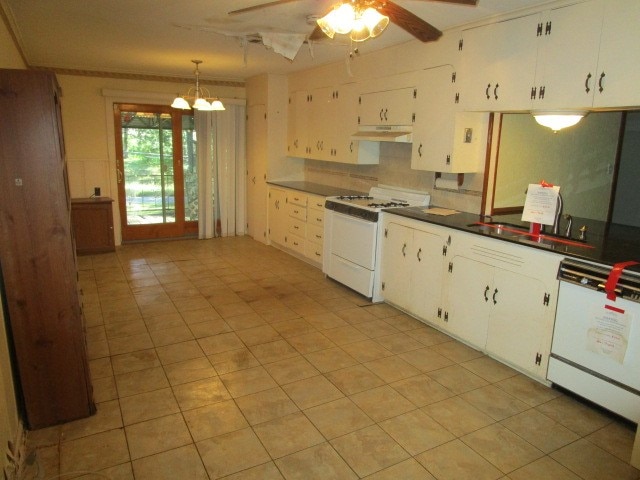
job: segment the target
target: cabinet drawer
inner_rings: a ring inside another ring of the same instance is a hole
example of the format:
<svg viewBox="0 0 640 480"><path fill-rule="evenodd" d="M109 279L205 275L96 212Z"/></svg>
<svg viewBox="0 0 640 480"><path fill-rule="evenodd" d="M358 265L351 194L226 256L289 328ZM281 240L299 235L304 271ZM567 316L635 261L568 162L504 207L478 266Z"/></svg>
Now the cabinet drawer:
<svg viewBox="0 0 640 480"><path fill-rule="evenodd" d="M289 204L292 204L300 206L305 207L307 206L308 196L305 194L298 192L289 192L287 196L287 200Z"/></svg>
<svg viewBox="0 0 640 480"><path fill-rule="evenodd" d="M310 226L314 226L323 227L324 223L324 211L312 210L308 210L307 222Z"/></svg>
<svg viewBox="0 0 640 480"><path fill-rule="evenodd" d="M321 245L307 241L305 245L305 256L310 259L318 263L322 263L323 255L323 249L322 245Z"/></svg>
<svg viewBox="0 0 640 480"><path fill-rule="evenodd" d="M307 205L309 209L318 210L323 212L324 210L324 206L326 198L321 196L314 196L310 195L308 198L308 202Z"/></svg>
<svg viewBox="0 0 640 480"><path fill-rule="evenodd" d="M296 204L289 203L288 206L288 210L289 216L295 218L299 219L303 221L306 221L307 215L307 208Z"/></svg>
<svg viewBox="0 0 640 480"><path fill-rule="evenodd" d="M307 226L307 235L306 237L307 241L312 242L316 244L323 245L323 236L324 232L323 227L309 224Z"/></svg>
<svg viewBox="0 0 640 480"><path fill-rule="evenodd" d="M288 227L289 232L300 237L304 238L306 234L306 223L302 220L295 218L290 218L289 221L289 229Z"/></svg>
<svg viewBox="0 0 640 480"><path fill-rule="evenodd" d="M305 242L304 238L298 236L293 234L290 234L287 239L287 246L301 255L305 255Z"/></svg>

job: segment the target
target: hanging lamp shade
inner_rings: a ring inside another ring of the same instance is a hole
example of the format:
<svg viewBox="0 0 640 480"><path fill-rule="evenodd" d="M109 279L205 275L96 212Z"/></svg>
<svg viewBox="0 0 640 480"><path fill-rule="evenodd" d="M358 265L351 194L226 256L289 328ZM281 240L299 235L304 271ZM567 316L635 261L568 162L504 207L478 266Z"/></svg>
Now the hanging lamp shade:
<svg viewBox="0 0 640 480"><path fill-rule="evenodd" d="M200 87L199 76L199 64L203 62L200 60L191 60L195 65L195 87L190 88L186 96L177 96L173 101L171 105L172 108L187 110L192 108L197 110L206 111L220 111L225 110L224 106L218 98L211 98L208 90L204 87ZM193 101L193 103L190 107L188 99Z"/></svg>
<svg viewBox="0 0 640 480"><path fill-rule="evenodd" d="M583 111L567 112L551 112L532 112L537 123L548 128L556 132L562 129L570 127L575 125L583 119L587 112Z"/></svg>

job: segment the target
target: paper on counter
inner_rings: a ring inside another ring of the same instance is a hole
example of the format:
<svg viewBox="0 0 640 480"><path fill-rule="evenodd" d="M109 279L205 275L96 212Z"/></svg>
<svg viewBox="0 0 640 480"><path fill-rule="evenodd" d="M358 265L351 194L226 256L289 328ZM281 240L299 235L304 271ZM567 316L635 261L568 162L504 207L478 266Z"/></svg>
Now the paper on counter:
<svg viewBox="0 0 640 480"><path fill-rule="evenodd" d="M455 210L442 208L434 207L435 208L422 209L423 213L441 216L447 216L455 214L460 212Z"/></svg>

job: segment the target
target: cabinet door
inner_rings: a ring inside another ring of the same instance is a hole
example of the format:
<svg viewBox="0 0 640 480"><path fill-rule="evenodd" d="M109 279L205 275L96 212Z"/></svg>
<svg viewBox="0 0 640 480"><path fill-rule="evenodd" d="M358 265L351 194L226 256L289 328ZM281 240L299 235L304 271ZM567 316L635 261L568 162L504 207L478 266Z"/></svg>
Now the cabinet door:
<svg viewBox="0 0 640 480"><path fill-rule="evenodd" d="M288 132L288 156L305 158L310 153L308 130L310 104L312 99L311 94L306 91L297 91L290 94L288 110L288 120L287 124Z"/></svg>
<svg viewBox="0 0 640 480"><path fill-rule="evenodd" d="M415 313L421 318L431 322L437 322L437 313L442 304L441 298L443 277L443 249L444 241L439 235L424 231L414 230L410 254L412 263L411 288L411 302L415 307Z"/></svg>
<svg viewBox="0 0 640 480"><path fill-rule="evenodd" d="M361 125L412 125L413 121L414 106L414 101L416 89L413 87L361 94L359 102L360 122Z"/></svg>
<svg viewBox="0 0 640 480"><path fill-rule="evenodd" d="M640 105L640 90L638 86L640 82L640 36L638 26L640 22L640 3L636 0L606 0L605 9L600 48L597 77L594 86L594 107L622 107Z"/></svg>
<svg viewBox="0 0 640 480"><path fill-rule="evenodd" d="M416 115L413 133L411 168L420 170L441 171L446 171L448 161L451 157L453 146L453 139L455 124L456 105L453 78L454 70L451 65L424 70L419 77L420 86L417 91L416 102Z"/></svg>
<svg viewBox="0 0 640 480"><path fill-rule="evenodd" d="M535 97L532 101L531 108L537 110L559 108L579 108L590 107L593 102L594 91L597 86L597 73L598 53L602 23L602 3L590 1L550 10L543 23L543 30L540 40L539 57L535 85ZM625 68L629 67L625 58ZM628 48L624 48L625 54Z"/></svg>
<svg viewBox="0 0 640 480"><path fill-rule="evenodd" d="M495 267L493 289L491 293L492 301L496 300L489 317L486 347L487 352L530 373L538 374L542 368L542 377L546 371L546 362L542 365L541 345L548 323L548 313L549 307L545 305L546 286L538 279L501 269ZM536 361L539 354L541 359Z"/></svg>
<svg viewBox="0 0 640 480"><path fill-rule="evenodd" d="M535 80L537 49L537 29L542 14L533 14L501 22L466 30L463 33L461 83L461 103L464 109L485 111L506 110L529 110L531 103L531 88Z"/></svg>
<svg viewBox="0 0 640 480"><path fill-rule="evenodd" d="M270 188L269 191L268 229L269 233L269 240L281 245L285 245L287 236L288 218L286 195L286 190L275 188Z"/></svg>
<svg viewBox="0 0 640 480"><path fill-rule="evenodd" d="M335 106L335 89L330 87L314 89L311 93L311 99L309 113L308 131L309 137L309 145L310 151L308 157L319 160L331 160L332 138L332 132L334 125L332 122L334 117L333 110Z"/></svg>
<svg viewBox="0 0 640 480"><path fill-rule="evenodd" d="M490 311L493 305L493 295L495 289L493 285L493 267L462 256L456 255L451 260L452 268L448 278L447 299L444 313L445 317L444 328L454 335L479 348L484 348L487 339L488 321Z"/></svg>
<svg viewBox="0 0 640 480"><path fill-rule="evenodd" d="M381 276L385 301L412 312L414 311L410 304L411 271L413 260L408 254L412 247L411 243L413 238L412 229L395 223L389 223L385 229L383 240L382 267Z"/></svg>
<svg viewBox="0 0 640 480"><path fill-rule="evenodd" d="M263 146L267 141L267 132L266 109L265 105L250 105L247 109L247 195L247 233L255 240L266 243L267 239L267 210L265 202L268 192L266 180L267 164L267 155Z"/></svg>

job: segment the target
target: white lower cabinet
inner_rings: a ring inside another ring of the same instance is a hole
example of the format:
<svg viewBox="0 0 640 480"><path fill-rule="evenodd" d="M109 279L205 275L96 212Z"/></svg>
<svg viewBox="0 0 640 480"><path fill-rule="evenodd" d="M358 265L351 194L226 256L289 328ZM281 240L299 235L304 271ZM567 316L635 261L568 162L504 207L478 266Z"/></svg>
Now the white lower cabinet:
<svg viewBox="0 0 640 480"><path fill-rule="evenodd" d="M558 288L556 276L561 256L536 249L434 225L394 215L386 215L384 223L385 233L382 254L382 269L383 293L385 301L399 308L532 377L545 381L551 342Z"/></svg>

